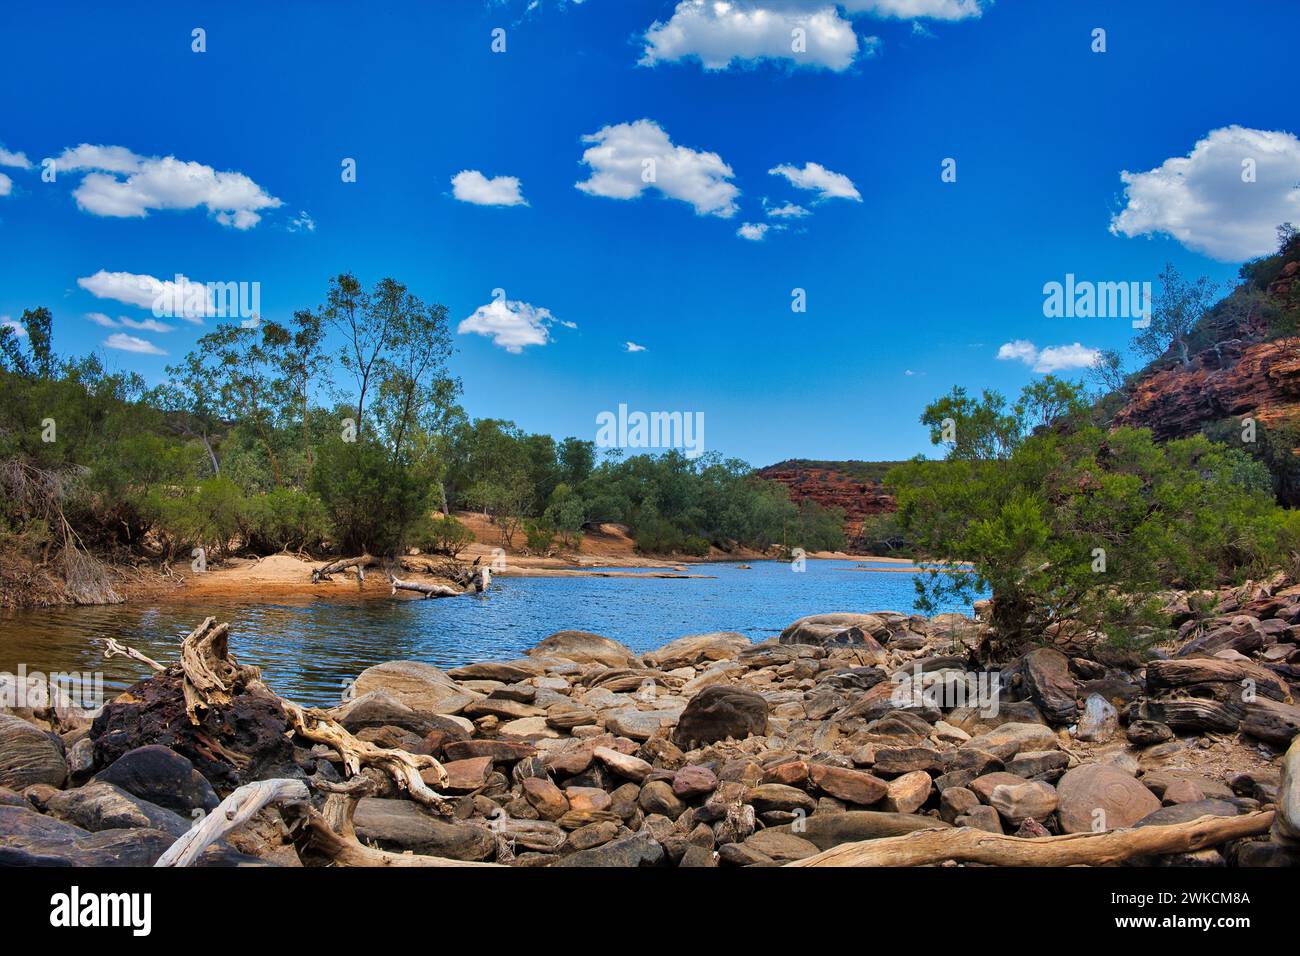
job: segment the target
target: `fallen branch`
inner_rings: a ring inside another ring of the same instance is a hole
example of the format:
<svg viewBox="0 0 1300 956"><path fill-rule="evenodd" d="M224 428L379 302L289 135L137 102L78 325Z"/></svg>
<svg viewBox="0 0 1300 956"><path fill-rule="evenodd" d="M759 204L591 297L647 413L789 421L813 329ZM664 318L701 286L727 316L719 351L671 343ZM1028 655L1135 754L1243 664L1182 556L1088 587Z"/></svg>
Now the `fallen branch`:
<svg viewBox="0 0 1300 956"><path fill-rule="evenodd" d="M319 583L323 580L328 580L332 574L354 567L358 569L358 573L364 581L364 569L378 565L379 559L369 554L365 554L354 558L340 559L328 563L319 568L312 571L311 576L313 584Z"/></svg>
<svg viewBox="0 0 1300 956"><path fill-rule="evenodd" d="M362 845L356 835L352 820L357 801L355 794L332 793L327 796L323 812L305 805L305 845L338 866L355 867L498 867L493 863L461 861L447 858L407 853L393 853Z"/></svg>
<svg viewBox="0 0 1300 956"><path fill-rule="evenodd" d="M245 823L265 806L272 804L307 804L310 798L308 788L302 781L280 778L260 781L244 785L233 792L200 823L178 839L155 863L155 867L186 867L191 865L208 847Z"/></svg>
<svg viewBox="0 0 1300 956"><path fill-rule="evenodd" d="M116 656L125 656L145 664L157 672L165 671L166 667L133 648L122 644L112 637L104 640L105 648L104 655L105 659L110 659Z"/></svg>
<svg viewBox="0 0 1300 956"><path fill-rule="evenodd" d="M428 786L422 776L422 771L434 771L437 787L445 786L447 775L440 762L431 756L412 754L405 751L380 747L372 743L358 739L321 709L304 707L281 698L281 704L297 733L310 741L327 745L337 752L349 776L354 776L366 767L374 767L392 778L399 788L409 793L414 800L444 815L451 815L451 808L444 798Z"/></svg>
<svg viewBox="0 0 1300 956"><path fill-rule="evenodd" d="M1203 816L1187 823L1025 839L968 828L923 830L904 836L844 844L787 865L796 867L919 866L938 864L948 860L989 865L1054 867L1080 865L1109 865L1142 856L1195 851L1227 841L1266 833L1274 820L1273 811L1260 811L1233 817Z"/></svg>
<svg viewBox="0 0 1300 956"><path fill-rule="evenodd" d="M390 573L389 578L392 589L392 594L396 594L400 590L412 591L422 594L427 599L459 596L465 592L446 585L434 584L424 584L400 579Z"/></svg>

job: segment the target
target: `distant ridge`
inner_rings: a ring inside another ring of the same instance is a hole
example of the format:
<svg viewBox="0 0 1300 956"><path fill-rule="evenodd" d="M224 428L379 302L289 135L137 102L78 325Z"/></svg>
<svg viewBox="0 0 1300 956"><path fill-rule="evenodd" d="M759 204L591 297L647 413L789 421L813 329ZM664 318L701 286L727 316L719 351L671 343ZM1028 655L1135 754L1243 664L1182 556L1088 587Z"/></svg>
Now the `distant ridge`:
<svg viewBox="0 0 1300 956"><path fill-rule="evenodd" d="M759 476L785 484L793 502L799 503L808 498L823 506L843 508L846 516L844 531L850 541L860 537L865 517L896 511L895 498L883 488L883 476L900 461L826 461L803 459L789 459L758 470Z"/></svg>

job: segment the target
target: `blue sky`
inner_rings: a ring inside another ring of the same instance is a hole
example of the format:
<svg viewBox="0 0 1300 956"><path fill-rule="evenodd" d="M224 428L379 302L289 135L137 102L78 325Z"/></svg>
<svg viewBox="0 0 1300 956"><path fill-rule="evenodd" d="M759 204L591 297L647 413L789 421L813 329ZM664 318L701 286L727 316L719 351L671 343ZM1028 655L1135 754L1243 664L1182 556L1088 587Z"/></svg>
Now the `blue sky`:
<svg viewBox="0 0 1300 956"><path fill-rule="evenodd" d="M1299 217L1300 144L1280 79L1298 19L1292 2L1225 3L987 0L663 0L444 1L418 4L113 4L24 5L7 9L0 54L0 318L42 304L54 310L56 345L69 354L98 349L109 364L158 380L211 324L156 318L127 300L110 274L260 283L262 315L280 321L323 300L330 275L352 270L368 284L390 274L466 323L453 361L470 415L511 418L528 430L594 438L598 413L618 408L704 412L706 446L760 465L786 458L899 458L929 448L918 417L925 403L955 384L1013 392L1054 364L1084 362L1091 348L1125 348L1133 329L1124 318L1045 319L1042 286L1069 273L1093 281L1153 281L1165 262L1227 283L1243 259L1268 251L1275 224ZM1031 342L1030 361L997 358L1003 344ZM788 50L792 27L807 31L803 53ZM655 184L639 181L646 156L657 159ZM193 28L206 30L206 52L191 52ZM806 290L807 312L791 311L792 290ZM943 159L956 159L956 182L941 181ZM1255 182L1242 183L1241 159L1257 163ZM1106 29L1106 52L1092 52L1094 28ZM356 182L341 179L343 159L356 159ZM55 158L55 182L43 182L41 160ZM491 50L495 28L505 30L505 53ZM806 216L768 215L794 203Z"/></svg>

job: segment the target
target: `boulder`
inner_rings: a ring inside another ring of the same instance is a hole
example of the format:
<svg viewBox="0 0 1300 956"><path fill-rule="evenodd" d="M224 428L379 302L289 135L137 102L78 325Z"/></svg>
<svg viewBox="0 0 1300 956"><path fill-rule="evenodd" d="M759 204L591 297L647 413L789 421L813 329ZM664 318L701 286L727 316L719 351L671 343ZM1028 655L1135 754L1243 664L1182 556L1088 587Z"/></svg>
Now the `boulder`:
<svg viewBox="0 0 1300 956"><path fill-rule="evenodd" d="M901 813L917 813L928 799L933 789L932 779L928 773L919 770L907 773L888 782L888 793L882 807L887 811Z"/></svg>
<svg viewBox="0 0 1300 956"><path fill-rule="evenodd" d="M525 653L530 657L550 657L561 658L580 663L597 663L612 667L624 667L637 665L639 661L634 653L623 644L590 632L575 630L565 630L551 634Z"/></svg>
<svg viewBox="0 0 1300 956"><path fill-rule="evenodd" d="M871 614L847 613L816 614L802 618L785 628L779 637L780 644L787 645L805 644L823 647L844 646L864 647L883 656L883 649L880 642L888 639L889 627L882 617Z"/></svg>
<svg viewBox="0 0 1300 956"><path fill-rule="evenodd" d="M1086 698L1084 710L1079 720L1075 736L1081 740L1101 743L1110 740L1118 730L1118 711L1101 695L1093 693Z"/></svg>
<svg viewBox="0 0 1300 956"><path fill-rule="evenodd" d="M45 809L50 814L71 823L88 832L116 829L141 828L163 831L177 838L190 829L192 820L135 796L108 782L92 782L82 787L56 793L47 800Z"/></svg>
<svg viewBox="0 0 1300 956"><path fill-rule="evenodd" d="M1008 785L1004 784L994 787L989 798L989 805L993 807L1005 821L1016 826L1031 818L1040 822L1057 809L1058 800L1055 788L1044 782L1028 782L1022 784Z"/></svg>
<svg viewBox="0 0 1300 956"><path fill-rule="evenodd" d="M195 810L212 810L221 801L211 785L196 769L188 759L166 747L158 745L148 745L127 752L108 767L97 774L94 780L114 785L138 798L187 817Z"/></svg>
<svg viewBox="0 0 1300 956"><path fill-rule="evenodd" d="M686 749L730 738L742 740L752 735L766 735L768 723L768 705L765 699L755 692L732 686L716 685L704 689L692 697L681 714L673 738L674 743Z"/></svg>
<svg viewBox="0 0 1300 956"><path fill-rule="evenodd" d="M62 786L66 780L68 769L61 743L56 736L46 733L22 718L0 713L0 785L19 791L37 783L58 787Z"/></svg>
<svg viewBox="0 0 1300 956"><path fill-rule="evenodd" d="M1012 722L1003 724L995 729L974 738L962 746L961 750L980 750L991 754L1005 761L1010 759L1022 751L1039 751L1051 749L1059 749L1059 741L1055 733L1047 726L1041 724Z"/></svg>
<svg viewBox="0 0 1300 956"><path fill-rule="evenodd" d="M358 836L363 842L372 843L386 850L470 861L484 861L495 852L495 840L490 830L478 824L448 821L425 812L416 804L407 800L366 797L358 801L354 817L354 824Z"/></svg>
<svg viewBox="0 0 1300 956"><path fill-rule="evenodd" d="M776 862L787 862L802 859L816 855L820 851L815 844L795 834L774 829L766 829L757 832L747 838L743 843L746 848L761 854Z"/></svg>
<svg viewBox="0 0 1300 956"><path fill-rule="evenodd" d="M527 659L506 662L479 662L455 668L447 672L447 676L456 681L479 680L488 680L512 683L523 681L542 675L546 669L538 662Z"/></svg>
<svg viewBox="0 0 1300 956"><path fill-rule="evenodd" d="M813 763L809 768L809 776L812 783L826 793L830 795L854 804L867 805L873 804L883 799L889 791L888 784L876 777L863 771Z"/></svg>
<svg viewBox="0 0 1300 956"><path fill-rule="evenodd" d="M699 765L685 766L675 772L672 782L673 792L679 797L685 800L692 800L712 793L718 786L717 776L709 768Z"/></svg>
<svg viewBox="0 0 1300 956"><path fill-rule="evenodd" d="M1053 648L1041 647L1030 651L1022 658L1020 671L1027 695L1050 723L1061 724L1072 723L1078 716L1077 683L1070 671L1069 660L1065 654Z"/></svg>
<svg viewBox="0 0 1300 956"><path fill-rule="evenodd" d="M417 661L390 661L367 668L354 681L349 692L349 698L358 699L373 691L383 691L414 711L429 714L458 713L469 701L462 699L468 696L471 700L479 696L468 692L445 672L433 665Z"/></svg>
<svg viewBox="0 0 1300 956"><path fill-rule="evenodd" d="M554 865L562 867L631 867L654 866L664 861L664 850L648 832L641 832L594 848L579 851L561 859Z"/></svg>
<svg viewBox="0 0 1300 956"><path fill-rule="evenodd" d="M648 740L661 730L675 726L682 712L678 709L643 711L630 708L605 714L605 728L612 733L640 741Z"/></svg>
<svg viewBox="0 0 1300 956"><path fill-rule="evenodd" d="M752 645L751 641L743 635L732 632L714 632L704 634L681 637L643 656L647 664L666 671L689 666L697 667L708 662L730 660Z"/></svg>
<svg viewBox="0 0 1300 956"><path fill-rule="evenodd" d="M150 867L174 841L174 837L162 831L147 829L110 829L95 833L26 808L0 805L0 866L54 866L77 867L128 866Z"/></svg>
<svg viewBox="0 0 1300 956"><path fill-rule="evenodd" d="M1160 800L1154 793L1133 777L1109 764L1088 764L1067 771L1057 785L1059 805L1058 813L1063 833L1083 833L1101 829L1115 829L1127 827L1160 809Z"/></svg>
<svg viewBox="0 0 1300 956"><path fill-rule="evenodd" d="M832 813L818 813L798 822L799 830L794 832L792 823L767 829L788 833L792 832L823 850L845 842L854 842L892 836L900 836L923 829L946 828L948 824L928 816L872 811L847 811Z"/></svg>

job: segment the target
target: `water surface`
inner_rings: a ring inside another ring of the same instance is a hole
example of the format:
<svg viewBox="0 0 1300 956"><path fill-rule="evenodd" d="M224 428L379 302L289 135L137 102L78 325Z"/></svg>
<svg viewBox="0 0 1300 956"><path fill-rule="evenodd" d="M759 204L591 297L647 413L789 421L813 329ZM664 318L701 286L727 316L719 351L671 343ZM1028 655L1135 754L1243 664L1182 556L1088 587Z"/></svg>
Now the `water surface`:
<svg viewBox="0 0 1300 956"><path fill-rule="evenodd" d="M266 680L280 694L306 704L336 704L345 683L369 665L396 659L415 659L447 668L474 661L514 659L549 634L562 629L589 630L620 641L637 651L651 650L679 636L714 631L737 631L758 642L776 634L800 616L838 611L911 610L915 594L911 573L855 571L861 567L898 568L894 565L841 561L808 561L804 572L796 574L786 562L754 562L749 570L730 564L691 565L690 573L712 576L691 579L570 577L552 578L496 578L486 595L434 600L400 598L271 600L216 600L27 610L0 617L0 671L15 673L21 663L30 671L101 671L109 695L146 675L144 666L119 657L104 663L96 638L113 637L164 663L177 659L180 640L208 615L231 624L231 647L241 662L261 665ZM969 612L969 607L955 604L943 610Z"/></svg>

